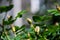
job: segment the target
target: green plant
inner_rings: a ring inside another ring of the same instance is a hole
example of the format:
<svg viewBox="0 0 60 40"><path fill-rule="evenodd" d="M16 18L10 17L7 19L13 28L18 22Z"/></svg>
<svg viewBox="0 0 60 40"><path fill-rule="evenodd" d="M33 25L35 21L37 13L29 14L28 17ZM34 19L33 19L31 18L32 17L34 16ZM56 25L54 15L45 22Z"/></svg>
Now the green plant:
<svg viewBox="0 0 60 40"><path fill-rule="evenodd" d="M0 24L0 26L2 27L2 31L0 32L0 38L4 40L60 40L60 23L57 21L55 22L55 24L50 23L51 21L50 20L52 19L52 15L55 15L56 16L57 15L58 16L57 14L59 14L60 16L59 11L55 9L52 10L48 10L48 13L51 13L51 15L50 14L47 14L47 15L42 15L42 16L35 15L32 17L33 20L30 19L28 18L26 19L30 26L30 28L27 29L25 25L22 25L21 27L15 26L13 24L16 21L17 18L21 18L23 14L27 12L25 10L21 11L17 14L17 16L15 17L15 19L12 18L12 16L8 16L8 20L5 20L5 16L4 19L2 20L2 25ZM10 5L9 8L6 8L7 6L4 7L1 7L1 9L0 12L7 12L9 9L10 8ZM13 33L14 35L12 39L9 34L9 30L12 30ZM8 29L8 28L5 28L7 26L9 27L10 26L10 28ZM12 9L13 7L11 7ZM4 9L4 10L1 10ZM7 14L7 13L6 13ZM6 16L6 15L5 15ZM9 25L9 26L8 26Z"/></svg>

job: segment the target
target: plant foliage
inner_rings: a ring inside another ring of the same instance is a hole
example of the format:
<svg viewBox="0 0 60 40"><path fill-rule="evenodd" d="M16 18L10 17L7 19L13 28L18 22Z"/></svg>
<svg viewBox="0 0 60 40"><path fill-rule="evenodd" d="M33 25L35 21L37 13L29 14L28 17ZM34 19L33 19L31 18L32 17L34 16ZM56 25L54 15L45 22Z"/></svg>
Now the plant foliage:
<svg viewBox="0 0 60 40"><path fill-rule="evenodd" d="M14 20L11 15L8 19L8 20L3 19L2 21L3 21L2 25L1 26L3 27L1 32L0 33L0 39L7 40L60 40L60 24L57 20L55 23L56 24L53 24L47 21L52 20L53 14L56 18L56 16L60 15L59 13L60 13L57 9L52 9L54 10L48 10L48 13L49 14L41 16L34 15L32 18L33 20L32 20L28 18L26 19L30 26L30 28L28 30L25 25L23 25L20 27L13 25L13 24L16 20L17 18L21 18L24 13L26 13L26 11L24 10L19 12L15 18ZM13 6L12 5L8 6L0 7L0 12L7 12L12 9ZM12 31L14 35L13 38L10 37L9 30L13 30ZM7 31L5 27L7 26L9 27L10 26L10 27ZM50 14L52 15L47 15ZM32 22L34 21L35 23ZM36 23L37 22L39 23ZM8 26L8 25L9 25L9 26Z"/></svg>

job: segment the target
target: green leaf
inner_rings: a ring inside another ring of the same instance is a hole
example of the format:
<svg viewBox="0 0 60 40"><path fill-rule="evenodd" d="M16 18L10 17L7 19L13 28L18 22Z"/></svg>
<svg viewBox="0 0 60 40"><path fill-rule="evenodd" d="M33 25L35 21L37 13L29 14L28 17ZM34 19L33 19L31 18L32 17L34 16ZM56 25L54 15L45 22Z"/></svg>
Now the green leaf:
<svg viewBox="0 0 60 40"><path fill-rule="evenodd" d="M24 11L20 11L17 15L16 18L18 18L22 17L23 14L26 13L26 10L22 10Z"/></svg>
<svg viewBox="0 0 60 40"><path fill-rule="evenodd" d="M15 30L18 31L20 28L21 27L15 26Z"/></svg>
<svg viewBox="0 0 60 40"><path fill-rule="evenodd" d="M0 6L0 13L9 11L10 10L13 8L13 5L8 5L10 6Z"/></svg>
<svg viewBox="0 0 60 40"><path fill-rule="evenodd" d="M3 21L4 26L5 25L9 25L11 24L16 20L10 20L8 21Z"/></svg>
<svg viewBox="0 0 60 40"><path fill-rule="evenodd" d="M34 22L40 22L45 21L51 19L51 16L46 17L48 16L46 15L42 16L34 16L32 17Z"/></svg>
<svg viewBox="0 0 60 40"><path fill-rule="evenodd" d="M60 15L60 12L59 11L55 9L50 9L52 10L48 10L48 13L54 14L56 16Z"/></svg>
<svg viewBox="0 0 60 40"><path fill-rule="evenodd" d="M3 21L4 26L5 25L8 25L8 21Z"/></svg>
<svg viewBox="0 0 60 40"><path fill-rule="evenodd" d="M20 35L18 35L13 39L16 40L20 40Z"/></svg>
<svg viewBox="0 0 60 40"><path fill-rule="evenodd" d="M56 13L55 16L59 16L60 14L60 13Z"/></svg>
<svg viewBox="0 0 60 40"><path fill-rule="evenodd" d="M40 22L41 19L40 16L33 16L33 21L36 22Z"/></svg>
<svg viewBox="0 0 60 40"><path fill-rule="evenodd" d="M6 7L7 10L5 11L8 11L12 9L13 7L13 5L10 5Z"/></svg>
<svg viewBox="0 0 60 40"><path fill-rule="evenodd" d="M22 26L18 28L18 26L16 26L17 30L16 28L16 34L21 33L19 32L25 31L25 25Z"/></svg>
<svg viewBox="0 0 60 40"><path fill-rule="evenodd" d="M47 10L49 14L50 13L58 11L55 9L49 9L51 10Z"/></svg>
<svg viewBox="0 0 60 40"><path fill-rule="evenodd" d="M14 20L10 20L9 23L10 24L11 24L15 22L15 18Z"/></svg>

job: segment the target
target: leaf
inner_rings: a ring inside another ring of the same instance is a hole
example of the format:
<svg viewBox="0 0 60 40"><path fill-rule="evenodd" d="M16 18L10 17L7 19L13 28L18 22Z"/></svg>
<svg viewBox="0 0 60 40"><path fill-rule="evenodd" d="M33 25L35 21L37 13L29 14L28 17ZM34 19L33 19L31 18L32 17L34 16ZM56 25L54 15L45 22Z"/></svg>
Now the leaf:
<svg viewBox="0 0 60 40"><path fill-rule="evenodd" d="M50 14L54 14L55 16L59 16L60 14L59 12L54 12Z"/></svg>
<svg viewBox="0 0 60 40"><path fill-rule="evenodd" d="M34 22L40 22L45 21L51 19L51 16L46 17L48 16L46 15L42 16L34 16L32 17Z"/></svg>
<svg viewBox="0 0 60 40"><path fill-rule="evenodd" d="M6 7L7 10L5 11L8 11L12 9L13 7L13 5L10 5Z"/></svg>
<svg viewBox="0 0 60 40"><path fill-rule="evenodd" d="M40 16L34 16L32 17L34 22L40 22L41 19Z"/></svg>
<svg viewBox="0 0 60 40"><path fill-rule="evenodd" d="M58 10L52 9L47 11L49 12L48 13L54 14L56 16L60 15L60 12Z"/></svg>
<svg viewBox="0 0 60 40"><path fill-rule="evenodd" d="M23 14L26 13L26 10L22 10L24 11L20 11L17 15L16 18L18 18L22 17Z"/></svg>
<svg viewBox="0 0 60 40"><path fill-rule="evenodd" d="M19 32L25 31L25 25L22 25L22 26L18 28L18 26L16 26L17 30L16 28L16 34L21 33Z"/></svg>
<svg viewBox="0 0 60 40"><path fill-rule="evenodd" d="M50 9L52 10L47 10L49 14L50 13L58 11L55 9Z"/></svg>
<svg viewBox="0 0 60 40"><path fill-rule="evenodd" d="M53 12L50 14L57 14L59 12Z"/></svg>
<svg viewBox="0 0 60 40"><path fill-rule="evenodd" d="M11 20L7 21L3 21L3 24L6 25L12 24L15 20Z"/></svg>
<svg viewBox="0 0 60 40"><path fill-rule="evenodd" d="M4 26L5 25L8 25L8 21L3 21Z"/></svg>
<svg viewBox="0 0 60 40"><path fill-rule="evenodd" d="M20 35L18 35L13 39L16 40L20 40Z"/></svg>
<svg viewBox="0 0 60 40"><path fill-rule="evenodd" d="M10 6L0 6L0 13L9 11L10 10L13 8L13 5L8 5Z"/></svg>
<svg viewBox="0 0 60 40"><path fill-rule="evenodd" d="M15 26L15 30L18 31L20 28L17 26Z"/></svg>
<svg viewBox="0 0 60 40"><path fill-rule="evenodd" d="M14 20L10 20L9 23L10 24L11 24L15 22L15 18Z"/></svg>

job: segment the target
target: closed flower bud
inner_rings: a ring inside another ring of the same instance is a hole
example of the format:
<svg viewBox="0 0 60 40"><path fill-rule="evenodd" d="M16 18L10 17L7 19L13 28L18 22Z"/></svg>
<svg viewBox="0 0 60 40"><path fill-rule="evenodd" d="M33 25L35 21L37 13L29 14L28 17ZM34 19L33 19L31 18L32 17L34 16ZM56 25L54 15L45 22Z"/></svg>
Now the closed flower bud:
<svg viewBox="0 0 60 40"><path fill-rule="evenodd" d="M40 28L41 27L37 26L36 25L35 32L39 33L40 29Z"/></svg>
<svg viewBox="0 0 60 40"><path fill-rule="evenodd" d="M8 20L11 16L7 15Z"/></svg>
<svg viewBox="0 0 60 40"><path fill-rule="evenodd" d="M28 23L31 24L32 22L33 21L29 18L27 18Z"/></svg>
<svg viewBox="0 0 60 40"><path fill-rule="evenodd" d="M13 24L10 26L12 27L12 31L15 32L15 28Z"/></svg>
<svg viewBox="0 0 60 40"><path fill-rule="evenodd" d="M55 25L59 26L59 24L60 23L56 22Z"/></svg>
<svg viewBox="0 0 60 40"><path fill-rule="evenodd" d="M44 30L47 31L48 31L48 29Z"/></svg>
<svg viewBox="0 0 60 40"><path fill-rule="evenodd" d="M28 33L28 37L30 37L30 33Z"/></svg>
<svg viewBox="0 0 60 40"><path fill-rule="evenodd" d="M31 39L26 39L29 40Z"/></svg>

